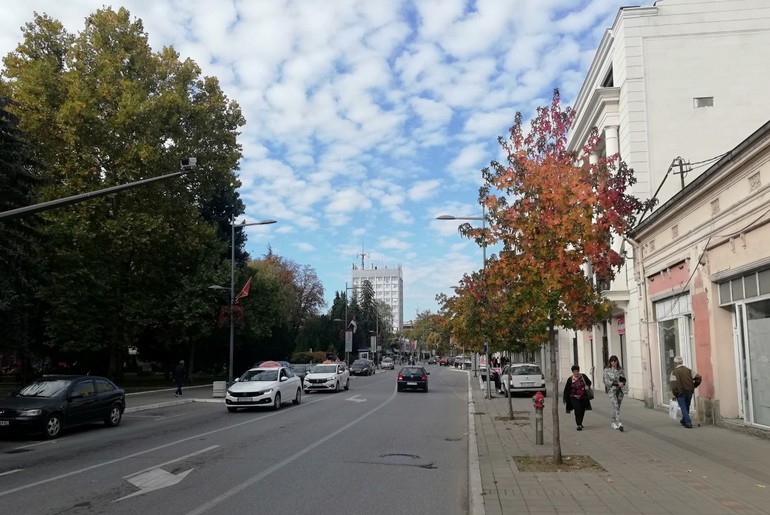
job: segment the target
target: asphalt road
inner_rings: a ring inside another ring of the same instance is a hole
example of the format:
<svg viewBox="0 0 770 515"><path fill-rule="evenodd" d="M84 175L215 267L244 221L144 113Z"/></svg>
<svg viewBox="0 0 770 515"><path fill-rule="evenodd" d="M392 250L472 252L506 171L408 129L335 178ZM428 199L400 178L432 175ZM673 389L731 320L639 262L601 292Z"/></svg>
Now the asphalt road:
<svg viewBox="0 0 770 515"><path fill-rule="evenodd" d="M169 514L225 513L230 514L317 514L468 513L468 459L467 374L430 365L430 392L395 392L395 371L385 371L369 377L353 377L349 392L306 394L300 406L286 405L280 410L258 409L228 413L222 403L193 403L125 414L121 427L111 428L95 425L70 431L55 441L0 439L0 505L4 514L158 513Z"/></svg>

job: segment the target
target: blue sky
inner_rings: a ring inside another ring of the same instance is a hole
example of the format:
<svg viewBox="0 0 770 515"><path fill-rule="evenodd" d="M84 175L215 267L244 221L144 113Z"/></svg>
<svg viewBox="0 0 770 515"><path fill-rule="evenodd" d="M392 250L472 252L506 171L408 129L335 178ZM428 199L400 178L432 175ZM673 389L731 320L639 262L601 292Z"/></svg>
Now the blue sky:
<svg viewBox="0 0 770 515"><path fill-rule="evenodd" d="M296 0L165 0L112 2L107 0L4 0L0 28L0 55L4 56L22 40L20 28L36 11L60 20L71 34L82 30L86 16L103 5L127 8L135 18L141 19L153 50L172 44L182 57L195 59L205 75L217 76L226 95L239 103L247 122L240 138L244 154L239 173L247 220L276 219L277 225L249 227L247 249L255 258L265 253L269 244L275 253L315 269L330 301L351 280L351 267L365 254L366 266L402 267L404 280L404 320L412 320L418 311L437 311L436 293L450 293L464 273L481 268L482 249L456 232L460 222L435 220L437 215L480 216L477 200L482 168L495 159L502 159L496 137L507 133L517 110L528 120L535 108L548 103L554 86L560 88L564 102L570 104L579 91L602 36L627 0ZM649 6L651 0L630 3Z"/></svg>

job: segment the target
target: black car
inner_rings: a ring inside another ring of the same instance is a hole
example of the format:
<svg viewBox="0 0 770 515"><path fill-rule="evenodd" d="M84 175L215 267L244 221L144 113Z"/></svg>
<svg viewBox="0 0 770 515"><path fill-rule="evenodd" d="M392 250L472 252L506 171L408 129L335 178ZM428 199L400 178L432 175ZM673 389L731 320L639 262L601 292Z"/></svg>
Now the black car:
<svg viewBox="0 0 770 515"><path fill-rule="evenodd" d="M94 376L59 376L45 376L32 382L15 395L0 400L0 433L19 433L23 434L42 433L45 438L57 438L63 429L79 425L102 421L108 426L117 426L121 421L125 406L125 391L106 378Z"/></svg>
<svg viewBox="0 0 770 515"><path fill-rule="evenodd" d="M357 359L351 364L349 369L351 375L371 375L375 373L374 364L371 360L365 359Z"/></svg>
<svg viewBox="0 0 770 515"><path fill-rule="evenodd" d="M424 367L418 366L408 366L402 368L399 372L397 378L397 391L402 391L408 389L419 389L428 392L428 378L429 372L426 371Z"/></svg>

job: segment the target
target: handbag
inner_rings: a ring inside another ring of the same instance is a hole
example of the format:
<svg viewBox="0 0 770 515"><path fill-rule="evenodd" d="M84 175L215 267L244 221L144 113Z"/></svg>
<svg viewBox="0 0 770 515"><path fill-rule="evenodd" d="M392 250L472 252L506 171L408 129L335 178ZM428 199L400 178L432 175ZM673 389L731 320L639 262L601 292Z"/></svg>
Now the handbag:
<svg viewBox="0 0 770 515"><path fill-rule="evenodd" d="M668 408L669 418L676 420L679 418L678 415L678 407L677 403L673 400L671 400Z"/></svg>
<svg viewBox="0 0 770 515"><path fill-rule="evenodd" d="M582 383L583 381L585 395L587 400L593 400L595 395L594 392L593 388L587 385L585 381L581 378Z"/></svg>

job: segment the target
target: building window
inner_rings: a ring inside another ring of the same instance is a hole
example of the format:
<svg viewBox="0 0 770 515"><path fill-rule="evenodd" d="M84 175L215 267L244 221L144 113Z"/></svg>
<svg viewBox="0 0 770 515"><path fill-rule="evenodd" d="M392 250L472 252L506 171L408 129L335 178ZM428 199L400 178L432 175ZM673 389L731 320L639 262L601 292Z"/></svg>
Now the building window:
<svg viewBox="0 0 770 515"><path fill-rule="evenodd" d="M714 107L714 97L694 97L693 100L693 107L695 108Z"/></svg>

